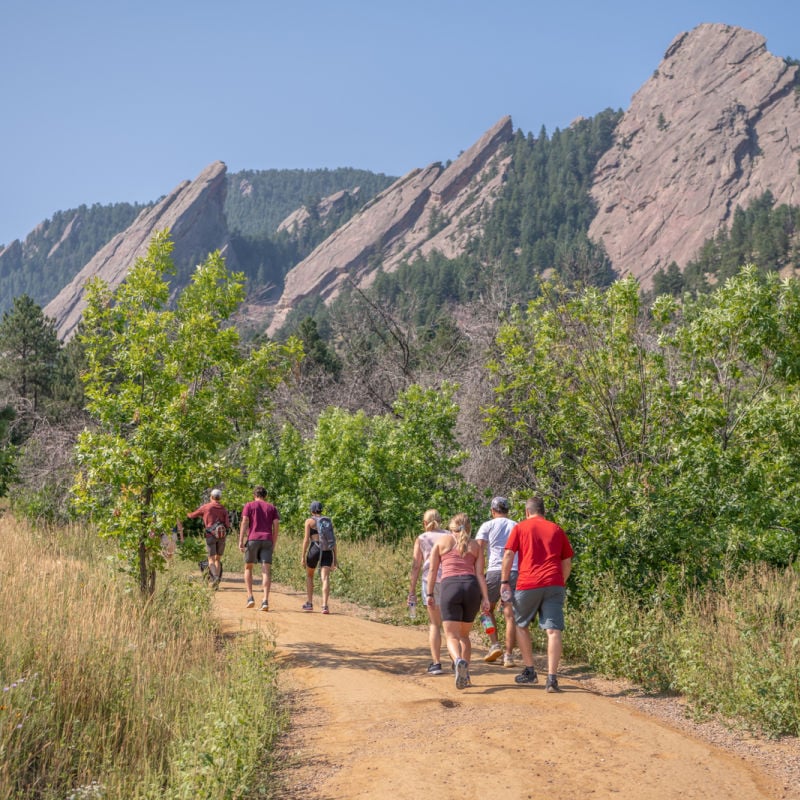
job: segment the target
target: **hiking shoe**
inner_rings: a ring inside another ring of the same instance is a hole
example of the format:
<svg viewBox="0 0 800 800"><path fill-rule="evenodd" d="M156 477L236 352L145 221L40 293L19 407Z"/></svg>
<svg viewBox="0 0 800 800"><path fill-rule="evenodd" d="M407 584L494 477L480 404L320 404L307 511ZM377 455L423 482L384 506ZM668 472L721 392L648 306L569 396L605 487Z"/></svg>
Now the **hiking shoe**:
<svg viewBox="0 0 800 800"><path fill-rule="evenodd" d="M327 605L323 605L322 608L322 614L326 614L326 615L330 613Z"/></svg>
<svg viewBox="0 0 800 800"><path fill-rule="evenodd" d="M265 612L269 611L269 606L267 601L266 600L261 602L260 610Z"/></svg>
<svg viewBox="0 0 800 800"><path fill-rule="evenodd" d="M431 663L427 669L427 674L432 675L439 675L443 674L443 670L441 664L442 663Z"/></svg>
<svg viewBox="0 0 800 800"><path fill-rule="evenodd" d="M503 667L514 667L515 663L512 655L508 653L504 653L503 660Z"/></svg>
<svg viewBox="0 0 800 800"><path fill-rule="evenodd" d="M538 682L538 678L534 668L526 666L520 674L515 677L515 682L518 684L534 684Z"/></svg>
<svg viewBox="0 0 800 800"><path fill-rule="evenodd" d="M252 597L248 597L246 607L249 608L253 608L255 605L255 601L253 597L251 596Z"/></svg>
<svg viewBox="0 0 800 800"><path fill-rule="evenodd" d="M545 691L549 693L561 693L562 691L559 686L557 677L554 675L548 675L545 686Z"/></svg>
<svg viewBox="0 0 800 800"><path fill-rule="evenodd" d="M458 659L455 664L455 682L456 688L460 690L465 688L470 685L470 681L467 662L463 659Z"/></svg>
<svg viewBox="0 0 800 800"><path fill-rule="evenodd" d="M503 650L500 644L496 642L497 643L492 644L490 649L488 653L484 658L485 662L491 663L497 660L503 654Z"/></svg>
<svg viewBox="0 0 800 800"><path fill-rule="evenodd" d="M313 611L313 604L309 602L305 602L302 607L302 611L309 612Z"/></svg>

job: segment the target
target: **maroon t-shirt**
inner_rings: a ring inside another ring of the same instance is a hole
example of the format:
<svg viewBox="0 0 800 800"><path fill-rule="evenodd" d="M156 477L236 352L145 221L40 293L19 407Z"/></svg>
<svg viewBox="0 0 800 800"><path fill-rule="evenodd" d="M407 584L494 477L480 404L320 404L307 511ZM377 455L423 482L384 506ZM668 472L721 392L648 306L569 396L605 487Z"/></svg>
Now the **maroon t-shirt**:
<svg viewBox="0 0 800 800"><path fill-rule="evenodd" d="M242 510L242 517L247 517L249 522L248 537L249 540L272 540L273 536L273 522L280 519L277 508L273 505L263 500L254 500L247 503Z"/></svg>

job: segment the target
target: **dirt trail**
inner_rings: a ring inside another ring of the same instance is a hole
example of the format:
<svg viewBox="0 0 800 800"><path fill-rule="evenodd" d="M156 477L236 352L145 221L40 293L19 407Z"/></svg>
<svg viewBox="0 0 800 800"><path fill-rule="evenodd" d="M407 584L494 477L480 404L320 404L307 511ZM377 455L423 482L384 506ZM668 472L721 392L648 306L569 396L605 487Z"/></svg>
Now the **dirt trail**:
<svg viewBox="0 0 800 800"><path fill-rule="evenodd" d="M273 588L268 614L255 609L247 610L241 577L227 575L215 597L215 608L227 634L263 628L274 636L282 666L282 685L293 697L293 723L282 753L286 800L419 800L424 797L465 800L548 798L559 800L616 798L620 800L692 800L786 800L800 796L756 766L609 697L586 689L584 683L562 676L563 694L546 694L542 685L519 687L512 681L517 670L483 662L484 649L475 648L471 672L473 687L458 692L451 675L427 676L424 672L429 660L426 628L399 627L373 622L351 613L346 605L333 600L330 615L320 615L317 597L313 614L300 611L305 596L284 587Z"/></svg>

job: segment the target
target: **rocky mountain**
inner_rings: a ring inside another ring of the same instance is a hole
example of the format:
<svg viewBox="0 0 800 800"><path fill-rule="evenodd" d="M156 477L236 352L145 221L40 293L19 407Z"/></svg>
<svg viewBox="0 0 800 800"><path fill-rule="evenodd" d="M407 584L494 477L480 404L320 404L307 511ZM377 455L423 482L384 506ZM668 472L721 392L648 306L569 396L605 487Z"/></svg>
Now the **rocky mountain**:
<svg viewBox="0 0 800 800"><path fill-rule="evenodd" d="M56 328L60 338L69 339L79 322L85 305L84 288L88 279L99 275L112 289L120 285L136 259L145 255L153 234L164 229L170 229L174 244L173 259L179 275L185 274L203 261L210 252L219 249L227 255L230 268L237 267L228 249L229 235L223 212L226 166L220 161L207 167L194 181L184 181L159 203L141 212L131 226L111 239L58 294L44 309L44 313L56 321Z"/></svg>
<svg viewBox="0 0 800 800"><path fill-rule="evenodd" d="M502 148L513 136L512 118L504 117L446 168L438 162L407 174L375 198L286 275L284 289L268 327L268 333L273 334L279 329L292 309L307 296L317 295L327 301L335 297L344 283L349 281L360 287L368 286L379 267L389 273L403 262L436 249L449 258L461 253L470 237L479 233L482 219L496 196L510 161Z"/></svg>
<svg viewBox="0 0 800 800"><path fill-rule="evenodd" d="M730 222L737 207L745 207L769 189L777 203L800 204L800 68L797 63L768 53L763 36L740 28L707 23L675 38L652 76L634 96L615 131L614 145L598 160L590 191L596 210L587 235L603 244L618 274L633 274L648 289L656 272L674 261L682 268L696 256L702 244ZM512 169L515 137L510 116L502 118L452 163L416 168L370 199L352 217L354 191L333 194L311 209L301 208L284 220L280 235L300 236L312 220L338 219L337 208L348 203L347 220L298 263L291 262L271 272L271 293L251 284L251 300L241 313L251 329L276 333L296 307L312 297L328 303L347 286L368 287L379 271L390 272L436 250L446 257L460 256L479 238ZM179 278L214 249L227 250L230 266L237 266L223 211L225 196L225 165L217 161L195 180L183 183L159 204L142 212L133 224L98 252L44 310L56 320L60 335L67 338L76 328L83 306L83 284L94 274L117 286L156 230L171 228Z"/></svg>
<svg viewBox="0 0 800 800"><path fill-rule="evenodd" d="M730 221L736 206L744 207L770 189L777 203L800 204L800 67L768 52L764 37L744 29L718 24L705 24L674 38L653 76L637 92L617 128L615 146L599 161L592 192L598 210L589 230L590 237L603 242L617 272L634 275L648 288L655 272L675 261L682 269L709 237Z"/></svg>

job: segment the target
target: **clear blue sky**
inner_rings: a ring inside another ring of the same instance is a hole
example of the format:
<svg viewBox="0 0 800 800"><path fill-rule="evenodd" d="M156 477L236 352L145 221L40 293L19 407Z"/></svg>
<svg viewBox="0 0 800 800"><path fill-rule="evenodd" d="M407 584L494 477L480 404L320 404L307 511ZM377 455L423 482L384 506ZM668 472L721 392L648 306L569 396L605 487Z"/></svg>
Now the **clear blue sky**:
<svg viewBox="0 0 800 800"><path fill-rule="evenodd" d="M761 32L774 55L800 57L800 3L787 0L670 0L660 3L632 0L600 4L594 0L329 0L128 0L3 0L0 10L0 244L22 237L55 212L83 204L155 200L217 159L227 162L229 170L352 166L396 175L456 156L506 113L525 133L566 127L577 116L591 116L606 108L628 108L631 96L653 73L674 36L703 22L723 22Z"/></svg>

